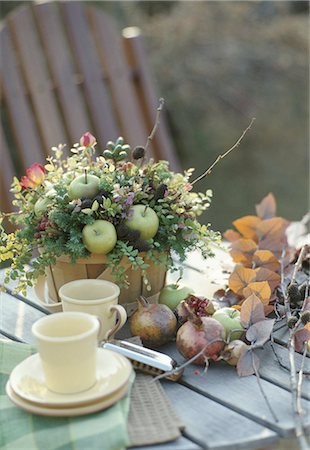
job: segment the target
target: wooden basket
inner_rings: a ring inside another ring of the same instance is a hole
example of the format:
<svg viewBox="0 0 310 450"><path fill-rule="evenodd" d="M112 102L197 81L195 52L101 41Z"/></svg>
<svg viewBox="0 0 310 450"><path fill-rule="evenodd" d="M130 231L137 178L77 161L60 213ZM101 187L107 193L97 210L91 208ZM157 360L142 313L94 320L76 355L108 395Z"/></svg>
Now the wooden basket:
<svg viewBox="0 0 310 450"><path fill-rule="evenodd" d="M75 264L72 264L69 257L65 256L59 257L56 264L49 267L46 271L46 283L44 296L48 298L43 300L44 306L53 311L62 309L58 293L61 286L71 281L81 279L101 279L111 281L117 284L117 282L113 276L111 268L107 268L107 257L100 255L91 255L90 257L77 260ZM152 297L153 301L157 300L158 294L164 285L166 276L166 268L162 265L154 265L152 262L145 260L150 266L146 271L149 282L152 290L148 291L143 281L141 270L132 271L130 263L125 256L120 263L125 268L125 272L128 277L129 287L121 289L119 301L126 309L129 317L136 308L136 304L137 298L141 295L148 297ZM42 287L40 295L37 288L37 294L42 303ZM52 308L48 307L47 303L51 304Z"/></svg>

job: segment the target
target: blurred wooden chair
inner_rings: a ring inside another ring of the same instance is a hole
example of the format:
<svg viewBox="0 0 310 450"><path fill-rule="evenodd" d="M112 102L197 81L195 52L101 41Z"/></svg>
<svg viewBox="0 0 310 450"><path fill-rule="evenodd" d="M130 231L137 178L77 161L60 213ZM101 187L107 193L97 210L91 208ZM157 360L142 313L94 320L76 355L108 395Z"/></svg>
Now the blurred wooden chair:
<svg viewBox="0 0 310 450"><path fill-rule="evenodd" d="M97 137L99 149L104 150L107 141L122 135L131 146L143 145L154 124L158 100L140 33L137 28L125 28L121 36L108 14L97 8L76 1L33 3L15 10L7 16L0 31L1 47L1 65L0 74L2 115L1 146L1 192L0 209L8 212L11 199L9 191L13 175L21 175L34 162L44 162L50 148L61 143L67 143L69 148L87 130ZM163 114L160 126L151 147L151 155L156 159L169 159L172 170L180 170L180 164L174 151Z"/></svg>

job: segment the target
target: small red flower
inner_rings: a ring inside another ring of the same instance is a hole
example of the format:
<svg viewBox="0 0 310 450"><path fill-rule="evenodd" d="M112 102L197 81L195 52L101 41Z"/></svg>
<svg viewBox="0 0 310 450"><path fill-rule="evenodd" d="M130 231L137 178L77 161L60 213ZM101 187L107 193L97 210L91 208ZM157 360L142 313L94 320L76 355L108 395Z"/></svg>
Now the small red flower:
<svg viewBox="0 0 310 450"><path fill-rule="evenodd" d="M42 164L37 163L33 163L31 167L26 170L26 176L22 176L21 179L20 184L23 189L32 188L34 188L42 184L45 178L45 176L46 172Z"/></svg>
<svg viewBox="0 0 310 450"><path fill-rule="evenodd" d="M89 132L85 132L80 139L80 145L86 147L91 147L95 145L96 143L96 138Z"/></svg>

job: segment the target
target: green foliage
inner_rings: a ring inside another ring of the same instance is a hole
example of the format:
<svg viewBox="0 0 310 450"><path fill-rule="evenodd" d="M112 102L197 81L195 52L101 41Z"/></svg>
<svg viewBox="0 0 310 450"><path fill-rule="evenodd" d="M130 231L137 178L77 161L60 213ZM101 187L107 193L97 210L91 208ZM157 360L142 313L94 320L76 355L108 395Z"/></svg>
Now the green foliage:
<svg viewBox="0 0 310 450"><path fill-rule="evenodd" d="M140 163L124 162L130 149L121 137L115 142L108 142L107 147L102 156L94 157L94 147L74 145L69 158L63 158L63 145L52 148L55 156L49 157L44 168L36 163L27 171L27 177L23 177L21 181L14 179L12 190L15 195L14 203L18 208L18 212L9 218L21 227L14 233L6 234L3 228L1 234L0 261L10 261L11 265L7 272L5 281L18 280L17 290L25 293L27 286L32 286L40 275L62 255L68 255L73 263L79 258L89 257L90 253L84 245L82 231L85 225L92 224L98 219L110 221L117 229L123 228L123 234L119 235L116 245L108 255L108 265L120 286L126 286L127 282L123 261L129 263L132 270L140 270L148 289L147 271L150 262L163 265L168 269L174 270L171 252L177 255L181 261L185 259L187 252L198 248L206 258L212 254L210 243L219 241L220 235L211 231L209 226L201 225L196 218L209 207L213 192L208 190L205 194L192 192L190 180L194 169L187 170L184 174L171 172L167 161ZM141 204L151 207L157 214L159 221L159 229L154 238L147 241L140 241L140 252L138 244L139 238L131 230L124 232L126 220L130 219L134 204ZM95 175L99 178L99 193L93 198L80 198L71 200L68 194L70 183L78 176L85 173ZM33 260L30 268L25 269L32 259L34 250L39 250L39 256ZM29 184L30 177L31 187L25 187L25 182ZM38 209L38 203L43 202L43 207Z"/></svg>

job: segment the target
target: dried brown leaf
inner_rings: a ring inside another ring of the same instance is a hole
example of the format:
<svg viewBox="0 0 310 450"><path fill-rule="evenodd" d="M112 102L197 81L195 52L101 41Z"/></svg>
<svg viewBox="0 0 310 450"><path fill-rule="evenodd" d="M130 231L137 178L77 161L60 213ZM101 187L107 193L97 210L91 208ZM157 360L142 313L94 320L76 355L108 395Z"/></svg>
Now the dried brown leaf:
<svg viewBox="0 0 310 450"><path fill-rule="evenodd" d="M261 300L264 305L268 305L271 294L271 290L269 285L267 281L262 281L260 282L254 282L250 283L247 287L243 289L243 294L245 298L247 298L251 295L254 294Z"/></svg>
<svg viewBox="0 0 310 450"><path fill-rule="evenodd" d="M260 299L254 294L250 295L243 303L241 307L240 320L242 324L245 328L249 328L249 326L257 322L261 321L265 319L264 306Z"/></svg>
<svg viewBox="0 0 310 450"><path fill-rule="evenodd" d="M261 219L259 217L251 215L249 215L240 218L234 221L233 224L236 228L242 235L244 238L251 239L257 242L258 238L257 229L258 225L261 223Z"/></svg>
<svg viewBox="0 0 310 450"><path fill-rule="evenodd" d="M273 328L275 320L273 319L264 319L250 326L246 333L246 337L249 342L251 342L253 348L254 347L260 347L264 345L270 338Z"/></svg>
<svg viewBox="0 0 310 450"><path fill-rule="evenodd" d="M289 224L288 221L280 217L275 217L270 219L264 220L259 223L256 230L259 239L258 243L259 249L264 250L269 250L274 253L276 257L280 257L282 252L283 248L287 246L287 239L285 233L286 229Z"/></svg>
<svg viewBox="0 0 310 450"><path fill-rule="evenodd" d="M242 237L241 234L234 230L230 229L229 229L225 231L223 235L224 238L231 242L235 241L241 238Z"/></svg>
<svg viewBox="0 0 310 450"><path fill-rule="evenodd" d="M295 346L295 350L300 353L302 353L304 349L304 345L309 339L310 341L310 330L309 330L306 325L305 327L297 331L294 336Z"/></svg>
<svg viewBox="0 0 310 450"><path fill-rule="evenodd" d="M256 205L256 210L257 216L264 220L265 219L269 219L275 217L276 213L276 201L274 196L273 193L269 193L268 195L264 197L260 203Z"/></svg>
<svg viewBox="0 0 310 450"><path fill-rule="evenodd" d="M302 311L310 311L310 297L307 297L304 301L303 307Z"/></svg>
<svg viewBox="0 0 310 450"><path fill-rule="evenodd" d="M230 253L235 263L239 263L246 267L252 267L252 261L253 255L257 249L257 244L251 239L243 239L243 238L236 241L232 242L231 246Z"/></svg>
<svg viewBox="0 0 310 450"><path fill-rule="evenodd" d="M259 358L255 355L251 349L246 351L245 352L239 359L237 365L237 372L240 377L253 375L255 372L255 370L253 365L253 361L257 371L259 368L260 362Z"/></svg>
<svg viewBox="0 0 310 450"><path fill-rule="evenodd" d="M237 294L241 295L244 288L245 287L250 283L255 280L256 274L254 270L252 269L246 268L242 266L237 266L234 270L230 276L229 280L228 285L231 290Z"/></svg>
<svg viewBox="0 0 310 450"><path fill-rule="evenodd" d="M272 291L279 286L281 279L280 275L277 273L271 270L264 267L259 267L255 269L256 275L256 280L254 281L267 281Z"/></svg>
<svg viewBox="0 0 310 450"><path fill-rule="evenodd" d="M255 268L259 267L263 267L272 271L279 271L281 266L279 261L278 260L272 252L268 250L258 250L254 253L253 258L253 263L255 264Z"/></svg>
<svg viewBox="0 0 310 450"><path fill-rule="evenodd" d="M224 290L226 289L218 289L213 295L213 300L217 302L220 306L221 307L226 307L226 306L230 307L237 304L240 300L240 297L238 296L230 289Z"/></svg>

